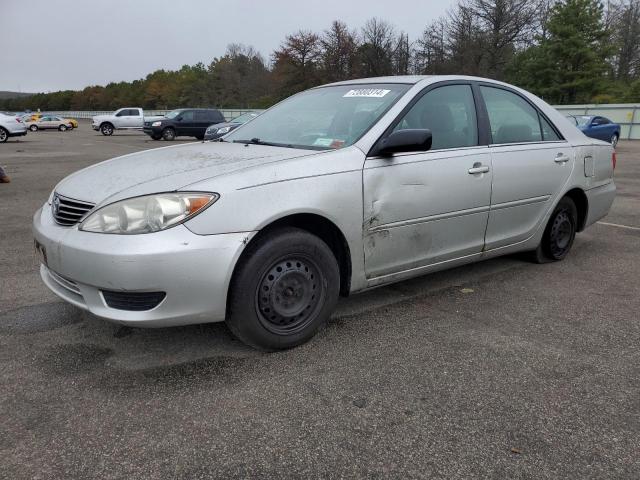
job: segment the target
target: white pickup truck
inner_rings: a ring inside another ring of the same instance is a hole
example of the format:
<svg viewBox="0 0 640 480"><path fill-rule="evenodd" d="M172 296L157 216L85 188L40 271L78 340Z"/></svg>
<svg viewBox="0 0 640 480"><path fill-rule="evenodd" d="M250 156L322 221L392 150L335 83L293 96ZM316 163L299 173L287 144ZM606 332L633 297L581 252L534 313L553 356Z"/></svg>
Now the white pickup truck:
<svg viewBox="0 0 640 480"><path fill-rule="evenodd" d="M103 135L108 136L112 135L115 130L124 129L142 129L144 124L145 119L143 109L138 107L126 107L120 109L109 115L100 115L92 117L92 128L97 131L100 131ZM147 117L147 120L154 120L164 117L158 116Z"/></svg>

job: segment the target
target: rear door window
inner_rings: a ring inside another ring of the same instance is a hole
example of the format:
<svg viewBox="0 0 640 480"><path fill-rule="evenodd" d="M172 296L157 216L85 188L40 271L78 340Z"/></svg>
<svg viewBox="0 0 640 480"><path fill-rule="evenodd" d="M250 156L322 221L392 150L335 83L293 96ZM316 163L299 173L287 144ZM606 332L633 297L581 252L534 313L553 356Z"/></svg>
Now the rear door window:
<svg viewBox="0 0 640 480"><path fill-rule="evenodd" d="M480 86L489 117L492 139L494 144L538 142L542 141L542 133L537 110L522 98L514 93L498 88Z"/></svg>

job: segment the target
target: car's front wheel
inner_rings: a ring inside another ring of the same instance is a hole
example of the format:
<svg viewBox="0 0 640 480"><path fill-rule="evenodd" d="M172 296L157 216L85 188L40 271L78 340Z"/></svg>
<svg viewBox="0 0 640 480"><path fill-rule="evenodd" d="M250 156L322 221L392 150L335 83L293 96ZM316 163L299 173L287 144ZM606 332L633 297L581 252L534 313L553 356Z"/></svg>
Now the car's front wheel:
<svg viewBox="0 0 640 480"><path fill-rule="evenodd" d="M176 135L175 130L172 128L165 128L162 133L162 138L166 141L172 141L175 139Z"/></svg>
<svg viewBox="0 0 640 480"><path fill-rule="evenodd" d="M114 131L114 126L109 123L105 123L101 125L100 129L101 133L105 136L110 136L112 135Z"/></svg>
<svg viewBox="0 0 640 480"><path fill-rule="evenodd" d="M227 325L238 338L247 344L260 349L270 351L294 347L308 341L329 318L335 307L339 294L340 283L339 268L335 257L326 243L316 236L298 228L283 228L262 235L251 243L240 259L232 279L228 302Z"/></svg>
<svg viewBox="0 0 640 480"><path fill-rule="evenodd" d="M59 125L58 130L63 132L67 130L69 128L66 125L62 124L63 125Z"/></svg>
<svg viewBox="0 0 640 480"><path fill-rule="evenodd" d="M610 141L611 145L615 148L618 142L619 138L618 134L616 133L614 133L611 138Z"/></svg>
<svg viewBox="0 0 640 480"><path fill-rule="evenodd" d="M38 126L34 124L29 127L30 131L35 132L38 130Z"/></svg>
<svg viewBox="0 0 640 480"><path fill-rule="evenodd" d="M577 209L572 199L568 197L563 197L554 210L547 224L540 244L534 254L534 259L539 263L543 263L562 260L566 257L570 250L574 241L577 229Z"/></svg>

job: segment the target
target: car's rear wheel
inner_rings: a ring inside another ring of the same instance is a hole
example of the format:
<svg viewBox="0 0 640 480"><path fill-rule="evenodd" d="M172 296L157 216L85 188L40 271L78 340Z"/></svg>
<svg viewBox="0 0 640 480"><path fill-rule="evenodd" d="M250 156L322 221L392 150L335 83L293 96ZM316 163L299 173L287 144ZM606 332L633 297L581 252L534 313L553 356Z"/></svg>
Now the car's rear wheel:
<svg viewBox="0 0 640 480"><path fill-rule="evenodd" d="M2 127L0 127L0 143L3 143L7 141L9 137L8 131Z"/></svg>
<svg viewBox="0 0 640 480"><path fill-rule="evenodd" d="M611 138L610 141L611 145L615 148L618 142L619 138L618 134L616 134L614 133Z"/></svg>
<svg viewBox="0 0 640 480"><path fill-rule="evenodd" d="M282 228L263 235L250 244L238 263L231 282L228 304L227 323L230 329L240 340L253 347L269 351L290 348L308 341L327 320L333 311L339 295L340 281L338 264L330 248L319 238L303 230L295 228Z"/></svg>
<svg viewBox="0 0 640 480"><path fill-rule="evenodd" d="M113 126L109 123L105 123L101 125L100 129L101 133L105 136L110 136L113 134L114 130Z"/></svg>
<svg viewBox="0 0 640 480"><path fill-rule="evenodd" d="M540 244L534 253L534 259L539 263L543 263L563 260L569 252L574 241L577 229L577 209L572 199L568 197L563 197L554 210L550 218L546 227Z"/></svg>
<svg viewBox="0 0 640 480"><path fill-rule="evenodd" d="M167 141L172 141L174 140L176 136L175 131L173 128L165 128L162 133L162 138Z"/></svg>
<svg viewBox="0 0 640 480"><path fill-rule="evenodd" d="M36 125L32 125L29 127L30 131L35 132L38 130L38 126Z"/></svg>
<svg viewBox="0 0 640 480"><path fill-rule="evenodd" d="M67 126L63 124L64 125L59 125L58 130L63 132L67 130L68 128Z"/></svg>

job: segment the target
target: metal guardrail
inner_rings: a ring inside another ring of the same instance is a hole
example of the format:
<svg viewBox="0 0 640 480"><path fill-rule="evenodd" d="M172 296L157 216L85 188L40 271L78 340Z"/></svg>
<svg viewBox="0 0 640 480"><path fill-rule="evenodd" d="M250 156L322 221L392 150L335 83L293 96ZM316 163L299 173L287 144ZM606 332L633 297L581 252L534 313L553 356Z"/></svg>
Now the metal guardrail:
<svg viewBox="0 0 640 480"><path fill-rule="evenodd" d="M45 113L78 119L90 119L95 116L100 115L109 115L114 113L114 111L63 111L47 110ZM258 109L237 109L233 108L231 109L218 109L223 115L227 121L228 121L250 111L263 111ZM144 109L144 116L163 116L172 110L148 110Z"/></svg>
<svg viewBox="0 0 640 480"><path fill-rule="evenodd" d="M640 140L640 104L586 104L582 105L569 105L553 106L564 115L578 115L603 116L608 118L612 121L621 125L621 134L619 138L633 140Z"/></svg>

